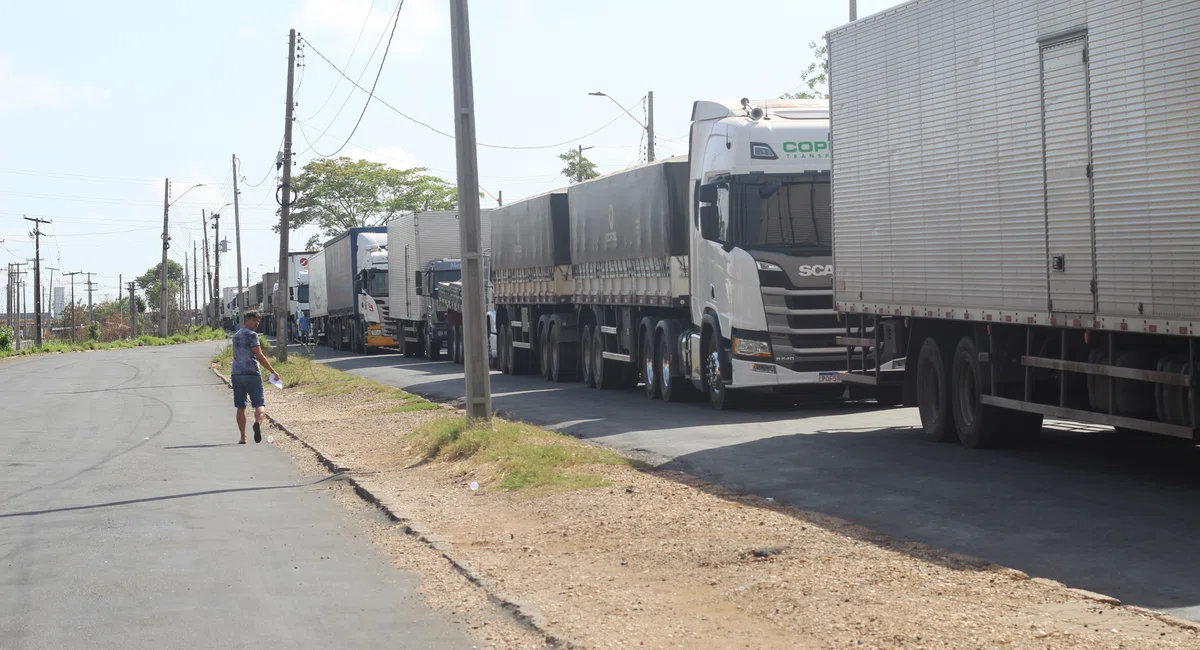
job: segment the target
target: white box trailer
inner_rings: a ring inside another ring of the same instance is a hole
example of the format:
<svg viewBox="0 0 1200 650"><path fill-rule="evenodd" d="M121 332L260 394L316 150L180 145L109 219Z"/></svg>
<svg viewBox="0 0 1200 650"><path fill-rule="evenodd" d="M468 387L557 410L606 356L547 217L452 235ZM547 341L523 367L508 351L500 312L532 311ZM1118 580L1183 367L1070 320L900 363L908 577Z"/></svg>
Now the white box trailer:
<svg viewBox="0 0 1200 650"><path fill-rule="evenodd" d="M326 278L325 258L324 249L317 251L310 256L308 266L309 278L310 317L315 323L317 318L323 318L328 316L328 300ZM322 337L325 332L321 332Z"/></svg>
<svg viewBox="0 0 1200 650"><path fill-rule="evenodd" d="M389 302L385 321L399 342L402 352L410 357L422 354L432 359L440 358L441 348L449 341L450 331L443 315L439 317L436 308L436 289L441 282L460 280L461 274L459 260L461 247L458 210L417 212L401 215L387 223L388 240ZM480 216L481 242L491 242L491 209L482 209Z"/></svg>
<svg viewBox="0 0 1200 650"><path fill-rule="evenodd" d="M919 404L925 429L934 438L958 438L970 446L999 442L1007 435L1040 427L1042 415L1075 419L1195 439L1196 331L1200 317L1200 65L1200 2L1181 0L952 1L916 0L828 33L832 118L835 302L850 330L843 339L853 353L850 381L880 386L880 396ZM905 369L888 372L886 363L894 357Z"/></svg>

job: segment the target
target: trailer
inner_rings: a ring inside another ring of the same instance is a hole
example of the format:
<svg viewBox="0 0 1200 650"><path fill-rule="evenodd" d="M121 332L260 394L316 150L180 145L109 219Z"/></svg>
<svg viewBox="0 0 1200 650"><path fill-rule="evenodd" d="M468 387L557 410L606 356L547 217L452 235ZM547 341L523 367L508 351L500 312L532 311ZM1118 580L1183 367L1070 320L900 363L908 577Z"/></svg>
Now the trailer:
<svg viewBox="0 0 1200 650"><path fill-rule="evenodd" d="M327 287L324 249L322 248L311 255L308 266L309 274L309 312L312 328L312 338L320 344L328 344L325 328L328 315L328 308Z"/></svg>
<svg viewBox="0 0 1200 650"><path fill-rule="evenodd" d="M465 347L463 323L463 286L461 280L441 282L437 294L437 311L445 313L445 321L449 330L448 356L452 362L461 365L465 363ZM496 340L495 311L491 307L492 299L491 283L488 281L486 296L487 345L488 345L487 355L489 366L495 367L496 357ZM485 278L487 275L487 264L485 264Z"/></svg>
<svg viewBox="0 0 1200 650"><path fill-rule="evenodd" d="M424 356L431 360L438 360L450 341L451 330L446 321L445 312L436 309L438 289L442 283L461 279L459 213L452 210L407 213L389 221L387 225L389 245L388 251L390 304L384 316L385 326L398 342L401 352L407 357ZM491 234L491 210L480 210L481 241L488 241Z"/></svg>
<svg viewBox="0 0 1200 650"><path fill-rule="evenodd" d="M936 440L957 440L969 447L1000 445L1040 432L1045 416L1197 441L1197 327L1200 323L1200 181L1200 128L1200 68L1200 6L1184 0L1073 0L1068 2L916 0L827 33L832 102L835 299L846 330L840 338L850 367L844 379L919 408L924 433Z"/></svg>
<svg viewBox="0 0 1200 650"><path fill-rule="evenodd" d="M739 102L697 101L693 107L689 157L672 158L605 176L497 209L492 244L500 369L507 373L539 372L553 382L580 379L593 388L624 388L641 384L647 397L675 402L701 391L715 408L727 409L753 393L784 393L801 399L836 400L845 394L839 370L844 367L844 351L835 344L839 328L833 307L829 178L828 107L824 101L778 100L754 103L744 99Z"/></svg>
<svg viewBox="0 0 1200 650"><path fill-rule="evenodd" d="M287 311L288 325L287 330L289 337L293 340L299 340L298 325L301 317L308 315L310 308L310 274L309 267L313 252L306 251L289 253L288 284L288 304Z"/></svg>

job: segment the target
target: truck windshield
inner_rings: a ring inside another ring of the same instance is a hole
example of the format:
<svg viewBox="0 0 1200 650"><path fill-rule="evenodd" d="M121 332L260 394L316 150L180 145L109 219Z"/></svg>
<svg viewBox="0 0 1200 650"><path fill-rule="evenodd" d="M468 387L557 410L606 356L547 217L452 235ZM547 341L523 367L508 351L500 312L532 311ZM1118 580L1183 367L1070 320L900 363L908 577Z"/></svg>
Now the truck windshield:
<svg viewBox="0 0 1200 650"><path fill-rule="evenodd" d="M368 281L365 288L367 294L373 297L388 297L388 271L372 269L368 275Z"/></svg>
<svg viewBox="0 0 1200 650"><path fill-rule="evenodd" d="M309 285L305 284L297 286L297 302L304 303L309 302Z"/></svg>
<svg viewBox="0 0 1200 650"><path fill-rule="evenodd" d="M451 270L443 270L435 271L435 288L438 283L459 281L461 278L461 269L453 269Z"/></svg>
<svg viewBox="0 0 1200 650"><path fill-rule="evenodd" d="M749 248L792 249L818 251L831 249L832 231L830 180L828 173L803 175L766 175L760 174L734 177L731 189L731 206L734 216L737 244Z"/></svg>

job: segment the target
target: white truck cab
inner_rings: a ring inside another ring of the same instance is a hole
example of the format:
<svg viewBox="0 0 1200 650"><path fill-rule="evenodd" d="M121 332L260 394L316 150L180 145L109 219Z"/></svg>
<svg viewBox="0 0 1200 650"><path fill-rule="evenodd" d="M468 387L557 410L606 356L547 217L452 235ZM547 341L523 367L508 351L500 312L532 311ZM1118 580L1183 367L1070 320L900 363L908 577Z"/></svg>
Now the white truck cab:
<svg viewBox="0 0 1200 650"><path fill-rule="evenodd" d="M839 384L845 349L835 345L839 329L833 303L832 226L831 220L829 111L828 100L772 100L755 104L744 99L739 102L696 101L693 108L690 148L692 322L697 326L683 343L693 383L707 387L719 379L730 389L778 387L793 385ZM711 343L713 328L726 350Z"/></svg>

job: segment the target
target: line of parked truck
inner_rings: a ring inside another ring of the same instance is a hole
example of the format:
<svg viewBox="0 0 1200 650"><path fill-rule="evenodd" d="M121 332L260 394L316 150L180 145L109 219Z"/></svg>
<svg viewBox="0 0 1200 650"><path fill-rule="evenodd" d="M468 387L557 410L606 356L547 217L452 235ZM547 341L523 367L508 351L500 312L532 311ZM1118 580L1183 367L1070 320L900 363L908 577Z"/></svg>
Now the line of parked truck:
<svg viewBox="0 0 1200 650"><path fill-rule="evenodd" d="M1200 7L1184 0L1073 0L1069 2L916 0L828 33L831 100L697 101L692 108L689 154L632 168L486 211L482 223L488 258L490 356L499 370L608 389L641 386L648 398L676 401L700 393L716 408L727 408L749 394L768 392L819 399L860 396L917 406L927 435L976 447L1008 442L1040 429L1044 417L1072 419L1197 440L1197 330L1200 314L1200 77ZM310 256L311 306L315 336L336 349L397 348L407 355L462 362L461 297L457 212L422 212L398 217L385 227L353 229Z"/></svg>

